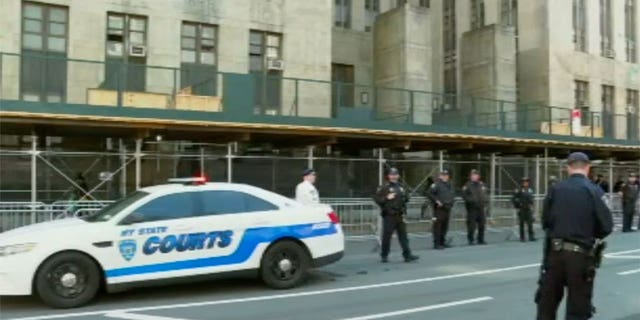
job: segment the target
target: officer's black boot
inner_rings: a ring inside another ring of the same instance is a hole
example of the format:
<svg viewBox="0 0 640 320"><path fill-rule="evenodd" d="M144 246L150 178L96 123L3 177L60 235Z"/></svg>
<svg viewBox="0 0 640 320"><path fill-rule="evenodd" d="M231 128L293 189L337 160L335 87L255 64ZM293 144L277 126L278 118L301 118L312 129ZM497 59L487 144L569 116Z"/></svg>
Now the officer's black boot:
<svg viewBox="0 0 640 320"><path fill-rule="evenodd" d="M410 262L415 261L419 259L419 256L411 254L408 255L404 257L405 262Z"/></svg>

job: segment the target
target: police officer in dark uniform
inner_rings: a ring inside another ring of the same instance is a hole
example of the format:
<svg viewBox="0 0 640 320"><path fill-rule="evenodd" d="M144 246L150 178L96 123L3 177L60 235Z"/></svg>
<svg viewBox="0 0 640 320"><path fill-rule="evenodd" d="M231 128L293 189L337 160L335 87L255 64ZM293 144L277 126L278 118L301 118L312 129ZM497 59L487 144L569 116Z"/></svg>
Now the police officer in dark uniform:
<svg viewBox="0 0 640 320"><path fill-rule="evenodd" d="M436 249L441 250L446 248L446 235L449 223L451 209L453 208L455 195L453 186L449 180L450 178L450 174L449 170L445 169L440 172L438 180L430 186L427 196L433 204L434 212L432 219L432 224L434 247Z"/></svg>
<svg viewBox="0 0 640 320"><path fill-rule="evenodd" d="M478 230L477 243L481 245L485 245L484 235L486 222L486 207L488 203L488 199L487 190L482 181L480 181L480 173L475 169L470 172L470 180L463 186L462 193L467 213L467 236L469 245L475 245L475 231Z"/></svg>
<svg viewBox="0 0 640 320"><path fill-rule="evenodd" d="M623 214L623 225L622 232L631 232L633 231L631 227L632 226L633 218L636 208L636 203L640 194L640 187L638 183L638 179L636 173L629 173L628 181L621 186L620 190L622 202Z"/></svg>
<svg viewBox="0 0 640 320"><path fill-rule="evenodd" d="M419 259L419 257L411 253L406 228L406 224L404 220L406 212L406 204L409 200L409 196L405 187L399 181L399 171L395 168L390 168L386 174L387 182L378 188L374 198L375 202L380 206L383 220L383 228L381 250L381 261L384 263L388 262L388 256L390 248L390 242L393 232L396 231L402 250L402 254L406 263Z"/></svg>
<svg viewBox="0 0 640 320"><path fill-rule="evenodd" d="M534 196L533 191L530 187L530 179L524 176L521 180L521 187L515 190L512 200L514 206L518 211L520 238L522 242L526 242L525 235L525 223L527 228L529 241L536 241L533 229L533 223L534 219L533 215L534 203Z"/></svg>
<svg viewBox="0 0 640 320"><path fill-rule="evenodd" d="M591 318L595 310L592 305L593 282L603 248L600 241L612 232L613 224L612 215L605 201L605 194L600 188L589 181L587 177L590 169L589 159L584 153L576 152L567 157L569 178L557 183L545 197L542 221L548 239L545 243L545 251L539 289L535 296L538 307L538 320L556 319L556 313L566 286L568 291L566 314L566 319L579 320Z"/></svg>

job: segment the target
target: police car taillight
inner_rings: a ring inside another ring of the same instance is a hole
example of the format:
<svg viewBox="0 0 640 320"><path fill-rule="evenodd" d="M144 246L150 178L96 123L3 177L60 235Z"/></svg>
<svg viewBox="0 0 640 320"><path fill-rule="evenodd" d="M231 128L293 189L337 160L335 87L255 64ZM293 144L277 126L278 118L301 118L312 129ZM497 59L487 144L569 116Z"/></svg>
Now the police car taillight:
<svg viewBox="0 0 640 320"><path fill-rule="evenodd" d="M337 224L341 222L340 221L338 215L334 212L333 211L328 214L328 215L330 219L333 224Z"/></svg>

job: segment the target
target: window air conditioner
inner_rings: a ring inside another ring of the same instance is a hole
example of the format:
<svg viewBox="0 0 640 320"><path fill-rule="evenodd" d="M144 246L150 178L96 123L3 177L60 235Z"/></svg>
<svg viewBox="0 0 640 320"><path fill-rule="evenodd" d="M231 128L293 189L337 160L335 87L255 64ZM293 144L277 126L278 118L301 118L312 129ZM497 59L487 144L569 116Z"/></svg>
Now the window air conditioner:
<svg viewBox="0 0 640 320"><path fill-rule="evenodd" d="M280 59L269 59L267 62L267 69L270 70L283 70L284 68L284 61Z"/></svg>
<svg viewBox="0 0 640 320"><path fill-rule="evenodd" d="M614 57L615 59L615 51L611 49L607 49L606 51L605 49L605 57L613 59Z"/></svg>
<svg viewBox="0 0 640 320"><path fill-rule="evenodd" d="M129 48L129 56L136 57L145 57L146 55L146 46L142 45L131 45Z"/></svg>

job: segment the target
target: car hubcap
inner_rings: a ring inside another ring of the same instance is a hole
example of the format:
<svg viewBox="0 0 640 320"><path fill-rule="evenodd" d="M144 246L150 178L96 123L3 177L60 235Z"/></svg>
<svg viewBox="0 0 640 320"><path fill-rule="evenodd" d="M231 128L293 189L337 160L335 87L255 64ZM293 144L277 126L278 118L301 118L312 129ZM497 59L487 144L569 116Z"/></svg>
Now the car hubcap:
<svg viewBox="0 0 640 320"><path fill-rule="evenodd" d="M296 277L299 272L300 262L298 257L294 253L288 252L281 252L273 261L273 267L272 269L274 274L279 280L286 281Z"/></svg>
<svg viewBox="0 0 640 320"><path fill-rule="evenodd" d="M66 273L61 277L60 281L63 287L67 288L71 288L75 286L77 283L77 277L75 274L71 273Z"/></svg>
<svg viewBox="0 0 640 320"><path fill-rule="evenodd" d="M73 263L63 263L56 266L47 274L47 276L50 286L57 295L67 298L75 298L85 291L87 284L87 275L79 266Z"/></svg>
<svg viewBox="0 0 640 320"><path fill-rule="evenodd" d="M292 267L292 264L290 260L285 258L286 259L282 259L278 264L281 271L286 272L290 271Z"/></svg>

